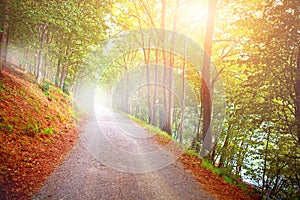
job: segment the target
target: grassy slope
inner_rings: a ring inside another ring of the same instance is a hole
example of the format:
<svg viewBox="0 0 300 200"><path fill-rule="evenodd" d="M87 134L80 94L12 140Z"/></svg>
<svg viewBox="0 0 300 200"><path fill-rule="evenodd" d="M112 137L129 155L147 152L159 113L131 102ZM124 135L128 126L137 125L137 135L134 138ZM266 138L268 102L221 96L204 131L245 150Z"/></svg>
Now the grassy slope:
<svg viewBox="0 0 300 200"><path fill-rule="evenodd" d="M50 85L49 94L45 95L39 86L34 83L34 77L12 68L5 66L0 79L0 199L28 199L60 162L63 156L72 146L78 135L75 127L70 100L68 96L64 95L60 90Z"/></svg>

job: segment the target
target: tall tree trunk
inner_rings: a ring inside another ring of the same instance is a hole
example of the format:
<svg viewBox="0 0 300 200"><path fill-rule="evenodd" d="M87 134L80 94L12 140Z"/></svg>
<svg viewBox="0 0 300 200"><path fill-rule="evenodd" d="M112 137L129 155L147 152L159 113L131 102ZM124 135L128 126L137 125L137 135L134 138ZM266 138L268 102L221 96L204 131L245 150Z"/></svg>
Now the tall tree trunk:
<svg viewBox="0 0 300 200"><path fill-rule="evenodd" d="M10 38L9 35L10 37L9 30L7 30L6 35L5 44L4 53L3 57L4 55L4 61L6 62L8 58L8 51Z"/></svg>
<svg viewBox="0 0 300 200"><path fill-rule="evenodd" d="M151 124L154 126L157 126L157 104L156 106L157 102L156 102L157 100L157 86L158 80L157 82L158 78L158 67L159 61L158 63L159 56L159 52L158 48L156 48L155 53L155 66L154 83L153 100L152 107L153 107L151 120Z"/></svg>
<svg viewBox="0 0 300 200"><path fill-rule="evenodd" d="M3 62L3 57L2 59L4 52L5 38L5 34L4 30L1 34L1 42L0 46L1 44L0 53L0 74L1 74Z"/></svg>
<svg viewBox="0 0 300 200"><path fill-rule="evenodd" d="M185 106L185 95L186 85L185 78L186 62L186 47L184 50L184 58L182 70L183 70L182 75L182 91L181 108L181 116L180 120L179 135L179 142L182 143L183 141L184 125Z"/></svg>
<svg viewBox="0 0 300 200"><path fill-rule="evenodd" d="M34 56L34 75L36 76L37 75L38 67L38 51L37 51Z"/></svg>
<svg viewBox="0 0 300 200"><path fill-rule="evenodd" d="M163 70L163 104L164 110L160 110L160 127L162 130L167 132L166 122L168 121L168 89L167 91L168 78L167 57L166 52L164 48L165 48L164 43L166 39L165 30L164 32L165 26L166 8L167 4L166 0L161 0L162 11L161 16L161 27L162 31L161 35L162 47Z"/></svg>
<svg viewBox="0 0 300 200"><path fill-rule="evenodd" d="M59 86L60 74L61 68L60 70L61 64L61 58L58 58L57 67L55 78L55 86L59 87L57 86Z"/></svg>
<svg viewBox="0 0 300 200"><path fill-rule="evenodd" d="M150 76L150 68L149 64L150 56L150 50L151 52L150 47L147 52L146 65L146 74L147 78L146 76L147 82L147 99L148 115L148 121L150 124L151 120L152 113L151 98L151 93Z"/></svg>
<svg viewBox="0 0 300 200"><path fill-rule="evenodd" d="M2 67L3 63L2 58L4 54L4 48L5 44L6 32L8 24L6 20L7 20L7 16L8 8L6 0L2 0L4 1L2 2L4 6L3 7L3 22L1 26L2 26L1 40L0 47L0 73L1 75Z"/></svg>
<svg viewBox="0 0 300 200"><path fill-rule="evenodd" d="M59 86L63 91L63 88L66 76L67 76L67 66L65 65L62 67L60 81Z"/></svg>
<svg viewBox="0 0 300 200"><path fill-rule="evenodd" d="M224 166L224 161L227 151L226 152L227 146L228 148L230 134L229 134L232 124L230 123L228 127L227 132L224 143L222 147L222 151L223 150L221 154L219 162L218 167L221 168Z"/></svg>
<svg viewBox="0 0 300 200"><path fill-rule="evenodd" d="M201 95L202 113L203 126L202 129L202 147L200 155L203 157L206 155L207 151L210 151L211 147L212 138L211 127L210 127L212 111L212 102L210 78L211 53L212 51L212 40L214 28L215 15L216 11L216 0L210 0L209 3L208 19L207 23L206 30L204 45L204 55L202 73Z"/></svg>
<svg viewBox="0 0 300 200"><path fill-rule="evenodd" d="M68 68L67 63L66 64L64 61L63 66L61 70L61 74L59 86L63 91L63 88L66 76L67 76L67 72ZM65 53L65 57L68 57L69 53L70 47L68 46ZM71 40L71 34L69 37L69 40Z"/></svg>
<svg viewBox="0 0 300 200"><path fill-rule="evenodd" d="M28 68L28 57L29 51L27 46L25 54L24 68L23 70L28 71L29 71Z"/></svg>
<svg viewBox="0 0 300 200"><path fill-rule="evenodd" d="M45 62L45 71L44 78L49 78L48 71L49 73L49 65L53 64L52 63L52 58L53 60L52 56L49 60L49 56L47 53L44 58ZM49 29L46 34L46 43L47 45L51 44L50 33ZM49 51L49 47L48 45L46 50Z"/></svg>
<svg viewBox="0 0 300 200"><path fill-rule="evenodd" d="M43 53L44 43L46 35L47 24L45 23L42 28L40 25L39 30L40 35L41 33L40 41L40 45L41 45L39 50L38 57L37 75L37 82L39 85L42 79L42 69Z"/></svg>
<svg viewBox="0 0 300 200"><path fill-rule="evenodd" d="M145 46L145 40L142 28L142 26L140 18L138 18L139 29L142 34L141 33L142 39L142 47L144 59L146 66L146 72L147 90L147 107L148 121L150 124L151 120L151 115L152 117L151 110L151 105L150 88L150 73L149 69L150 53L150 48L148 48L148 52L147 54L147 49ZM140 1L140 2L146 10L148 14L150 13L149 12L146 7L146 6L143 1ZM150 47L151 37L149 39L149 45L146 47ZM135 3L135 9L138 10L138 9ZM149 15L150 19L152 20L151 16Z"/></svg>
<svg viewBox="0 0 300 200"><path fill-rule="evenodd" d="M297 128L298 142L299 146L300 144L300 45L298 48L297 66L296 70L295 87L296 98L295 101L296 123Z"/></svg>
<svg viewBox="0 0 300 200"><path fill-rule="evenodd" d="M266 174L267 166L268 152L268 148L270 135L271 131L269 129L267 132L266 143L266 145L264 155L264 160L262 180L262 199L265 193L266 194L268 193L268 189L267 187L265 191L266 181L265 182Z"/></svg>

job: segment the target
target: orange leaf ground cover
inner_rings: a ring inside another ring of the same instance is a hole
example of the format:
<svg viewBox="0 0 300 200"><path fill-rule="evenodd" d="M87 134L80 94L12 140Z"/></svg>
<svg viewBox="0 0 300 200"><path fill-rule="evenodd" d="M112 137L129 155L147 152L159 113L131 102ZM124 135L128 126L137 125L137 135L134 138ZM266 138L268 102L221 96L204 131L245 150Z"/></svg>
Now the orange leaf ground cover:
<svg viewBox="0 0 300 200"><path fill-rule="evenodd" d="M204 190L217 199L222 200L248 200L255 199L253 200L260 199L258 195L253 193L254 188L249 186L246 191L236 186L230 185L229 183L225 182L223 178L217 175L211 171L207 169L202 166L202 160L194 155L190 155L184 152L184 150L180 144L165 137L164 135L156 134L153 138L155 142L156 142L170 150L176 156L180 155L178 158L181 163L183 164L184 168L194 175L194 176L200 184Z"/></svg>
<svg viewBox="0 0 300 200"><path fill-rule="evenodd" d="M66 152L70 150L78 136L72 113L70 100L62 93L60 93L58 89L50 90L50 95L45 95L39 86L34 83L34 77L25 74L21 71L4 65L4 70L2 70L0 86L0 199L29 199L32 194L54 170L56 166L60 163Z"/></svg>

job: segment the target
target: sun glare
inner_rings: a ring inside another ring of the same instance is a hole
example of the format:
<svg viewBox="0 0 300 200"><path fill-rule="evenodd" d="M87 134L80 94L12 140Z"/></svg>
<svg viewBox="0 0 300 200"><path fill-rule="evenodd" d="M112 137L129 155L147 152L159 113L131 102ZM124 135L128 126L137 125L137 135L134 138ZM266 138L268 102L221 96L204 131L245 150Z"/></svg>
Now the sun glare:
<svg viewBox="0 0 300 200"><path fill-rule="evenodd" d="M208 13L207 4L203 2L201 3L202 2L195 3L197 2L189 2L189 1L182 5L181 10L182 8L182 13L179 15L183 18L185 18L185 21L190 21L190 22L194 21L198 21L205 20L205 17L206 19Z"/></svg>

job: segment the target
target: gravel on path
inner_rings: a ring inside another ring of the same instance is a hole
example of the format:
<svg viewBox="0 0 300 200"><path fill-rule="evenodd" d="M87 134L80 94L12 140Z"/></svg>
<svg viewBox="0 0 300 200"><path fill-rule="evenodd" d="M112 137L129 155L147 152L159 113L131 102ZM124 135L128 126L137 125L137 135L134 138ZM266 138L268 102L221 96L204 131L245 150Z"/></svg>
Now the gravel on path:
<svg viewBox="0 0 300 200"><path fill-rule="evenodd" d="M48 179L43 187L31 198L35 200L44 199L98 199L147 199L151 200L160 199L182 199L186 200L191 199L215 199L205 193L194 177L184 169L180 162L170 153L164 148L152 141L151 136L147 131L136 125L128 119L121 115L112 111L108 108L104 107L98 107L95 111L95 116L90 118L86 124L84 130L81 134L79 139L67 157Z"/></svg>

